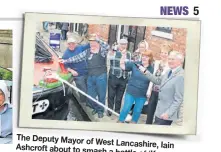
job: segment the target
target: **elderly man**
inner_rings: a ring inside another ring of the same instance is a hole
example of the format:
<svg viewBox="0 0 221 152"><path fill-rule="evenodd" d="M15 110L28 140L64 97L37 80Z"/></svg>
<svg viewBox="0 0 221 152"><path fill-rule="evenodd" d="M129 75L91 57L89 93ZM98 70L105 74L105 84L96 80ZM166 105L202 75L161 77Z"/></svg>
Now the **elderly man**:
<svg viewBox="0 0 221 152"><path fill-rule="evenodd" d="M99 101L104 105L105 105L106 94L107 84L107 71L106 60L107 54L110 48L108 44L101 40L99 38L92 35L89 39L90 43L90 52L87 52L87 58L89 71L87 84L88 86L88 94L95 98L98 96ZM98 118L103 118L104 108L100 106L92 101L91 102L92 108L94 109L92 112L92 114L94 114L98 113Z"/></svg>
<svg viewBox="0 0 221 152"><path fill-rule="evenodd" d="M4 81L5 80L0 80L0 144L4 144L11 143L12 137L12 107L9 101L8 93L9 95L8 89Z"/></svg>
<svg viewBox="0 0 221 152"><path fill-rule="evenodd" d="M121 39L119 42L119 46L118 48L112 56L111 58L110 56L110 66L108 84L108 107L112 110L115 104L115 112L120 113L121 106L122 100L127 83L130 76L130 72L126 71L121 69L120 65L120 61L122 57L125 60L131 61L131 53L128 51L127 50L128 41L125 39ZM111 116L112 114L109 110L107 113L107 116Z"/></svg>
<svg viewBox="0 0 221 152"><path fill-rule="evenodd" d="M67 70L73 75L74 79L74 81L77 87L84 92L87 92L87 74L88 76L87 61L85 60L81 60L78 62L64 62L64 65ZM85 50L89 49L90 48L90 44L80 45L77 44L77 40L72 38L69 38L67 42L68 47L64 53L62 58L64 61L70 58L74 59L74 61L79 61L77 60L81 58L80 57L85 55ZM68 119L70 119L70 120L74 117L73 114L73 106L71 101L69 107L70 108L69 111ZM84 95L80 95L80 102L88 104L87 103L87 99Z"/></svg>
<svg viewBox="0 0 221 152"><path fill-rule="evenodd" d="M66 60L63 60L64 63L78 63L82 61L87 61L88 74L87 85L87 93L94 98L98 97L99 100L104 106L105 102L106 94L107 78L107 74L106 57L110 47L107 43L102 40L96 34L92 34L89 36L90 48L91 49L87 49L77 56L70 58ZM92 101L89 100L88 105L89 106L93 109L92 113L93 115L97 113L98 113L98 118L102 118L103 117L104 109L102 106L100 106Z"/></svg>
<svg viewBox="0 0 221 152"><path fill-rule="evenodd" d="M182 54L176 51L173 51L169 53L168 64L170 69L161 77L156 77L149 72L147 71L142 67L138 68L143 72L144 72L147 77L154 83L160 85L159 97L157 106L155 114L155 120L154 124L161 125L171 125L173 121L175 121L179 118L179 114L180 106L183 102L184 86L184 71L182 67L183 62L184 58Z"/></svg>

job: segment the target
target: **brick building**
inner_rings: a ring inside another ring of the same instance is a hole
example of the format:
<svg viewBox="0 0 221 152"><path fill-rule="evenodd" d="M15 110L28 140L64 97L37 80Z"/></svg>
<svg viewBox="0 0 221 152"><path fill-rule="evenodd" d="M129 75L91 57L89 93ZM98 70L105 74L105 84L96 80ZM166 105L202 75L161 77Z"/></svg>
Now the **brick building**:
<svg viewBox="0 0 221 152"><path fill-rule="evenodd" d="M174 50L180 51L185 54L186 44L186 39L187 31L188 30L179 28L163 27L159 27L139 26L117 25L94 24L93 24L72 24L72 31L78 32L78 33L82 35L84 34L99 33L101 37L105 40L111 45L115 42L116 42L121 38L127 38L129 43L128 46L128 50L132 52L137 49L137 46L140 41L144 39L148 42L149 46L149 49L153 51L155 60L156 59L160 58L159 57L160 48L162 44L167 43L171 45Z"/></svg>

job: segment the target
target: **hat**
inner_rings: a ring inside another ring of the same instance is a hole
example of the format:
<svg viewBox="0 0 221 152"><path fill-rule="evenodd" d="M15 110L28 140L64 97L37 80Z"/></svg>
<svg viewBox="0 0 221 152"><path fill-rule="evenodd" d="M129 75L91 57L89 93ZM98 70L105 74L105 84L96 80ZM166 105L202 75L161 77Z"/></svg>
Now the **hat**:
<svg viewBox="0 0 221 152"><path fill-rule="evenodd" d="M96 39L96 35L94 34L90 34L88 38L89 41L95 41Z"/></svg>
<svg viewBox="0 0 221 152"><path fill-rule="evenodd" d="M119 42L119 44L127 44L129 42L125 39L120 39Z"/></svg>
<svg viewBox="0 0 221 152"><path fill-rule="evenodd" d="M71 37L72 38L68 38L67 43L77 43L77 40Z"/></svg>

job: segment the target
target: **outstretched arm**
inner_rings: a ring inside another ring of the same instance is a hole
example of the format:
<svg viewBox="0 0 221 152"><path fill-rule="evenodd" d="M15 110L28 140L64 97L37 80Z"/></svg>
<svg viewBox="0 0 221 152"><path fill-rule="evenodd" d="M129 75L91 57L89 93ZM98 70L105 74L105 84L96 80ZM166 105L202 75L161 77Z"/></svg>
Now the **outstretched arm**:
<svg viewBox="0 0 221 152"><path fill-rule="evenodd" d="M133 66L133 62L130 61L122 57L120 60L120 66L122 70L127 71L131 71Z"/></svg>
<svg viewBox="0 0 221 152"><path fill-rule="evenodd" d="M84 51L90 49L90 43L86 43L88 44L84 44L80 46L83 52Z"/></svg>
<svg viewBox="0 0 221 152"><path fill-rule="evenodd" d="M158 77L154 76L151 72L145 69L144 67L140 66L139 70L144 73L149 80L155 84L160 85L161 84L162 78L163 76ZM145 74L144 72L145 70Z"/></svg>
<svg viewBox="0 0 221 152"><path fill-rule="evenodd" d="M62 61L64 62L62 63L76 63L86 60L87 51L89 50L84 50L84 51L72 57Z"/></svg>
<svg viewBox="0 0 221 152"><path fill-rule="evenodd" d="M96 38L96 41L100 44L101 50L100 51L102 52L100 52L103 57L105 57L107 54L110 48L110 45L104 41L98 38Z"/></svg>

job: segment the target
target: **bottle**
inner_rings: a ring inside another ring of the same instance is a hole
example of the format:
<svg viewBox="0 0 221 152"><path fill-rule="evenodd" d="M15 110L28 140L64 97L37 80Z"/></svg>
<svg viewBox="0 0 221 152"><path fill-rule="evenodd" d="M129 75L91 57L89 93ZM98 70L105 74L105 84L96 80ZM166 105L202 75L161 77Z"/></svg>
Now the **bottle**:
<svg viewBox="0 0 221 152"><path fill-rule="evenodd" d="M145 73L147 69L141 65L136 63L135 62L136 67L142 72Z"/></svg>
<svg viewBox="0 0 221 152"><path fill-rule="evenodd" d="M113 51L117 51L118 47L116 42L115 41L112 47Z"/></svg>
<svg viewBox="0 0 221 152"><path fill-rule="evenodd" d="M61 73L67 74L68 72L66 68L64 66L64 62L63 64L60 60L59 63L59 64L61 71ZM59 60L63 58L59 57Z"/></svg>

